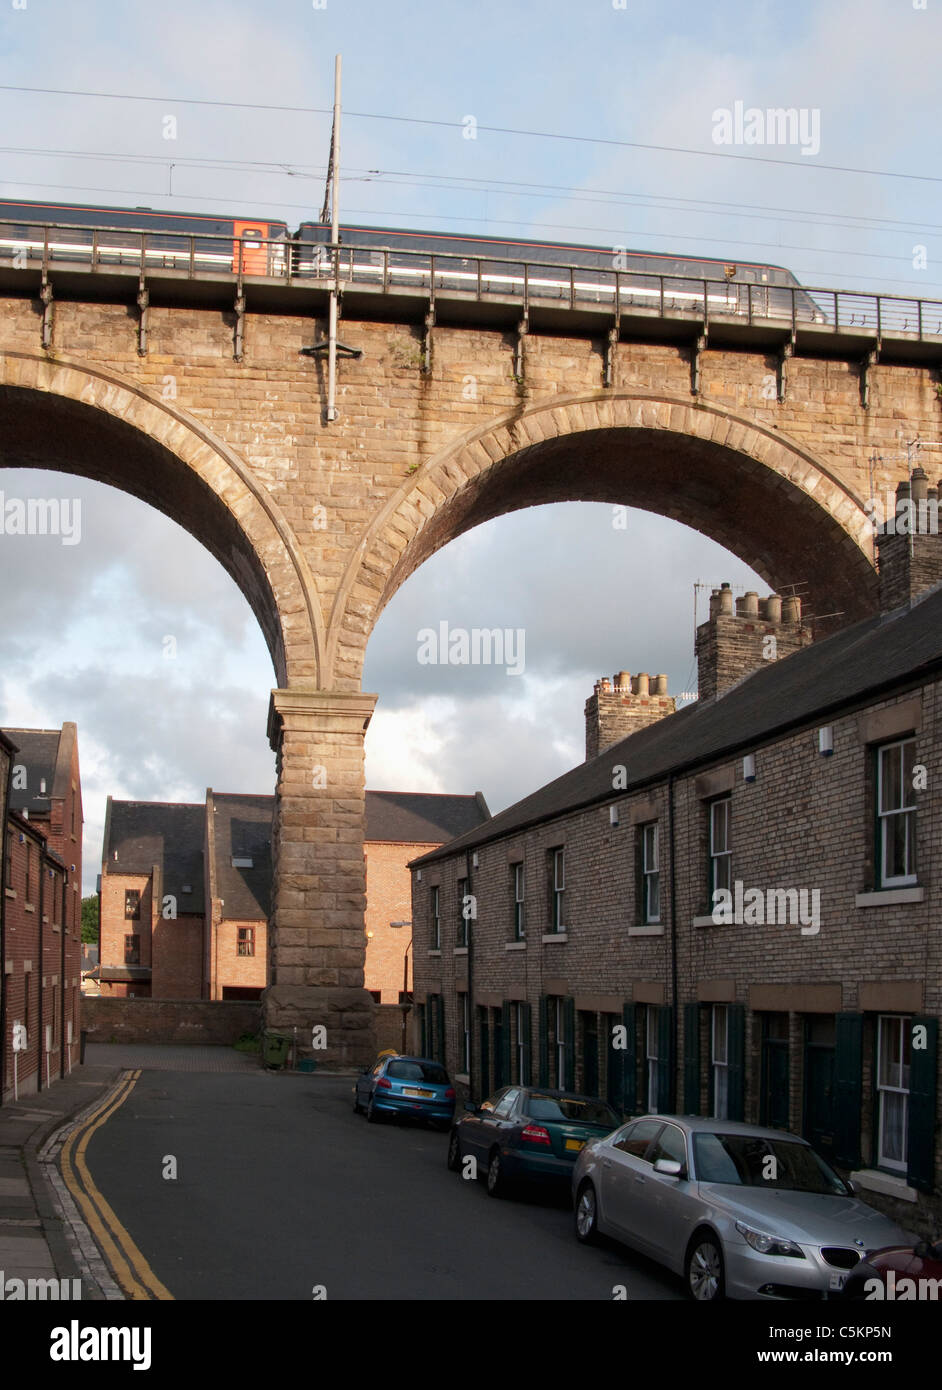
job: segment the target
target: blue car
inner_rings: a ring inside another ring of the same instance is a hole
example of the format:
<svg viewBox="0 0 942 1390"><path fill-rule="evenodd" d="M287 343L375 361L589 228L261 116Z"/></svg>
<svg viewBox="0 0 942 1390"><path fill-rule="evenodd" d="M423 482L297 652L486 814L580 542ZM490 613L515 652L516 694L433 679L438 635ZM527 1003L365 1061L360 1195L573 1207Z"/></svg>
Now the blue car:
<svg viewBox="0 0 942 1390"><path fill-rule="evenodd" d="M439 1062L429 1059L396 1054L382 1057L358 1077L353 1092L353 1108L358 1114L365 1110L368 1121L375 1123L392 1115L428 1120L445 1131L450 1128L455 1108L455 1091L445 1069Z"/></svg>

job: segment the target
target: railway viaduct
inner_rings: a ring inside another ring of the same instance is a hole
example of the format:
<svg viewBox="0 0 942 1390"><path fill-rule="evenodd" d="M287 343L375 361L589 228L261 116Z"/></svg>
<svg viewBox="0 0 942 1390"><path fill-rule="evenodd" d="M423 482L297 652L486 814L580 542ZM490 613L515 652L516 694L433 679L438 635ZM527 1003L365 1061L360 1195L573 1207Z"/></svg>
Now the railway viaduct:
<svg viewBox="0 0 942 1390"><path fill-rule="evenodd" d="M688 313L613 318L610 312L475 301L346 289L339 337L359 357L340 352L336 421L326 421L325 289L265 283L237 285L234 276L152 276L144 299L136 277L72 270L39 283L37 270L0 272L0 464L58 469L106 482L150 503L189 529L238 582L265 633L275 669L268 728L278 759L268 1024L326 1025L328 1063L369 1061L373 1049L372 1004L364 989L363 739L377 696L361 691L362 660L376 618L407 576L446 542L489 517L551 500L592 500L643 508L675 518L709 535L751 565L774 589L803 584L806 611L855 619L873 610L876 591L872 535L863 503L906 475L905 442L942 437L940 325L875 338L867 329L701 323Z"/></svg>

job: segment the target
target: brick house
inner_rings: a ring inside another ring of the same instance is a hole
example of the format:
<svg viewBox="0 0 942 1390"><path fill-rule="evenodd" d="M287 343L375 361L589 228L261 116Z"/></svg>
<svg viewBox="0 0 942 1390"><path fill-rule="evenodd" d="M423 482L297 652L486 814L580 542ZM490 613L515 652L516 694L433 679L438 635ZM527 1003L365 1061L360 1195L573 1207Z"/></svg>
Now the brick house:
<svg viewBox="0 0 942 1390"><path fill-rule="evenodd" d="M104 829L100 901L100 984L102 997L203 999L205 901L203 863L206 809L202 804L120 801L108 798Z"/></svg>
<svg viewBox="0 0 942 1390"><path fill-rule="evenodd" d="M413 862L417 1042L479 1097L500 1085L530 1081L606 1094L625 1114L675 1111L745 1119L802 1132L856 1182L864 1198L920 1233L937 1237L942 1227L942 1146L939 1142L938 1033L942 1002L942 886L934 874L942 840L942 537L889 535L879 541L882 613L814 642L795 597L747 595L734 606L729 589L717 590L697 638L702 699L672 714L645 678L600 682L586 707L588 761L452 843ZM458 904L470 892L477 913L469 942ZM937 496L916 469L913 501Z"/></svg>
<svg viewBox="0 0 942 1390"><path fill-rule="evenodd" d="M271 840L274 797L217 793L209 788L204 805L107 800L101 883L101 994L168 999L258 1000L267 983L268 923L272 881ZM411 912L408 860L486 821L489 814L483 795L462 796L385 792L366 792L367 940L365 985L377 1003L400 1004L411 933L389 926L392 921L407 922Z"/></svg>
<svg viewBox="0 0 942 1390"><path fill-rule="evenodd" d="M78 1058L80 1003L82 822L81 788L76 724L66 722L60 730L5 730L2 736L0 766L4 767L5 834L0 915L0 968L3 972L0 999L0 1087L5 1101L15 1093L36 1091L69 1072ZM13 1057L14 1025L25 1031L26 1048Z"/></svg>

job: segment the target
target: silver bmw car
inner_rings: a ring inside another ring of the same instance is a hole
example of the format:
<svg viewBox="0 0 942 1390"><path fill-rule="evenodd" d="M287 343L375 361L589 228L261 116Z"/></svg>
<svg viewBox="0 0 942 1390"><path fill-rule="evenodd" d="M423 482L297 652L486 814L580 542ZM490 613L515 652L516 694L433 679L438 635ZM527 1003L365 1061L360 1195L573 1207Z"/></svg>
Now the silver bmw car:
<svg viewBox="0 0 942 1390"><path fill-rule="evenodd" d="M587 1243L598 1233L608 1235L655 1259L683 1277L693 1299L709 1302L726 1296L753 1299L787 1299L838 1296L848 1273L870 1249L912 1240L899 1226L855 1197L852 1187L838 1176L804 1139L786 1132L713 1118L648 1114L585 1146L575 1164L572 1182L577 1239Z"/></svg>

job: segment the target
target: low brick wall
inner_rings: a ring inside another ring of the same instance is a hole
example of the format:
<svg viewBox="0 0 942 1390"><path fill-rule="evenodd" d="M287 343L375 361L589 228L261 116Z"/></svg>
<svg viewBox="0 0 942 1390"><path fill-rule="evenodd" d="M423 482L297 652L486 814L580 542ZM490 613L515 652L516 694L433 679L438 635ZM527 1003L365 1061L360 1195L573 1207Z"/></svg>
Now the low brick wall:
<svg viewBox="0 0 942 1390"><path fill-rule="evenodd" d="M80 1028L87 1030L89 1042L157 1043L168 1044L180 1043L232 1045L244 1033L256 1033L261 1025L261 1005L256 1002L154 1000L82 996Z"/></svg>

